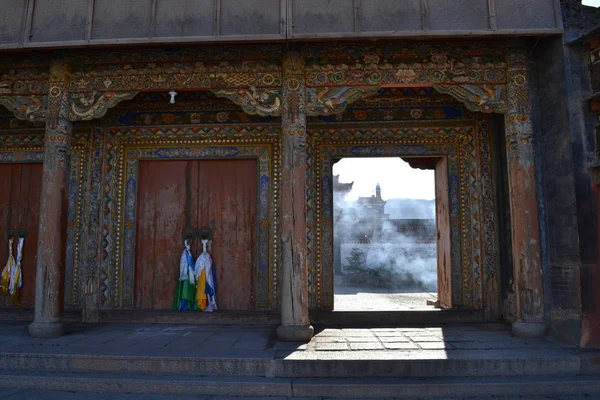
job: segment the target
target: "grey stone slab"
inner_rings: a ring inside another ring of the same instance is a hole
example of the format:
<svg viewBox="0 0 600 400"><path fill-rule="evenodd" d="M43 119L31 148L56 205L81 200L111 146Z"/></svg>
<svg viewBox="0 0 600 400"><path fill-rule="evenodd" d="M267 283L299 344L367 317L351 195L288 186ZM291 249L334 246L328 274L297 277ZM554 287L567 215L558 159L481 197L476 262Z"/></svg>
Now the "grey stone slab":
<svg viewBox="0 0 600 400"><path fill-rule="evenodd" d="M491 399L502 400L568 400L599 399L598 394L600 390L600 381L588 378L570 377L549 377L531 378L515 377L511 378L468 378L456 379L440 378L419 380L411 379L379 379L375 380L365 379L356 380L344 379L294 379L294 396L306 396L319 395L325 398L331 397L348 398L413 398L426 399L437 398L449 400L487 400Z"/></svg>
<svg viewBox="0 0 600 400"><path fill-rule="evenodd" d="M375 335L378 337L388 337L401 336L402 334L397 331L389 331L385 332L375 332Z"/></svg>
<svg viewBox="0 0 600 400"><path fill-rule="evenodd" d="M352 343L370 343L368 342L375 343L379 343L380 339L376 337L364 336L351 336L345 338L347 342Z"/></svg>
<svg viewBox="0 0 600 400"><path fill-rule="evenodd" d="M236 343L233 345L233 349L249 349L258 350L265 349L267 345L268 340L264 339L260 340L241 340Z"/></svg>
<svg viewBox="0 0 600 400"><path fill-rule="evenodd" d="M406 342L410 342L412 341L408 338L403 336L391 336L389 337L383 337L379 338L380 341L384 343L393 343Z"/></svg>
<svg viewBox="0 0 600 400"><path fill-rule="evenodd" d="M344 337L316 337L311 340L311 343L316 343L314 344L323 343L346 343L347 341L348 340Z"/></svg>
<svg viewBox="0 0 600 400"><path fill-rule="evenodd" d="M435 336L408 336L412 341L417 342L442 342L443 340L442 338Z"/></svg>
<svg viewBox="0 0 600 400"><path fill-rule="evenodd" d="M300 342L276 342L273 347L274 350L306 350L307 346L307 344Z"/></svg>
<svg viewBox="0 0 600 400"><path fill-rule="evenodd" d="M414 349L416 350L420 348L414 343L410 342L403 342L405 343L397 342L388 342L384 343L385 348L391 350L410 350Z"/></svg>
<svg viewBox="0 0 600 400"><path fill-rule="evenodd" d="M331 351L348 350L349 348L347 343L317 343L316 346L316 350L319 351Z"/></svg>
<svg viewBox="0 0 600 400"><path fill-rule="evenodd" d="M455 346L450 343L444 342L419 342L418 345L421 348L427 350L448 349L452 349L456 348Z"/></svg>
<svg viewBox="0 0 600 400"><path fill-rule="evenodd" d="M372 336L375 334L368 329L343 329L343 334L346 336Z"/></svg>
<svg viewBox="0 0 600 400"><path fill-rule="evenodd" d="M314 337L336 336L343 336L344 334L344 332L340 329L326 329L314 335L316 336Z"/></svg>
<svg viewBox="0 0 600 400"><path fill-rule="evenodd" d="M350 343L350 349L353 350L384 350L383 344L379 343Z"/></svg>

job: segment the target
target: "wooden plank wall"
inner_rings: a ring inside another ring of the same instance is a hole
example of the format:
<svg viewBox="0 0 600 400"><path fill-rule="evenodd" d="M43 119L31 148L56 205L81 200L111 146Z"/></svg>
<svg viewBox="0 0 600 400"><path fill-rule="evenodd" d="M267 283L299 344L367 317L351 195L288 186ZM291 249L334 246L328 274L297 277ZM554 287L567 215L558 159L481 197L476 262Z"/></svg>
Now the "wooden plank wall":
<svg viewBox="0 0 600 400"><path fill-rule="evenodd" d="M171 307L179 272L179 260L183 246L182 233L187 226L198 228L206 225L213 229L214 237L211 254L216 267L218 284L217 302L221 310L248 310L256 308L255 297L256 242L257 228L257 160L190 160L186 161L142 161L139 165L135 281L135 307L145 309L167 309ZM198 241L193 248L194 258L200 254L201 245Z"/></svg>
<svg viewBox="0 0 600 400"><path fill-rule="evenodd" d="M43 165L39 163L33 164L0 164L0 264L3 269L8 259L8 230L15 229L26 229L28 234L24 243L22 264L23 284L20 295L20 303L26 307L33 307L35 296L35 284L39 217L42 174ZM11 296L0 296L0 307L12 306ZM16 260L17 243L18 239L15 239L13 246L13 254Z"/></svg>

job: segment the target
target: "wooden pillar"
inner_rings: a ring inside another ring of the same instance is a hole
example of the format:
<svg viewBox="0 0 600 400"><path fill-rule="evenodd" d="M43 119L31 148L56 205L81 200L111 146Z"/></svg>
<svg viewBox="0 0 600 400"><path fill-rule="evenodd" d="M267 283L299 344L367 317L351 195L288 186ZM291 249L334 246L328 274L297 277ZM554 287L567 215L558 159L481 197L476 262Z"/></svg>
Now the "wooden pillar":
<svg viewBox="0 0 600 400"><path fill-rule="evenodd" d="M539 223L534 157L533 132L528 82L528 71L525 51L517 50L509 54L508 91L509 109L505 117L506 147L508 163L508 176L512 233L514 280L516 300L516 320L513 324L513 333L519 336L530 337L539 337L545 334L544 313L544 302Z"/></svg>
<svg viewBox="0 0 600 400"><path fill-rule="evenodd" d="M34 321L29 327L30 334L35 337L45 338L56 337L63 334L62 318L64 303L64 262L65 262L68 179L71 146L72 124L65 118L67 109L69 72L67 63L63 60L53 60L50 67L50 87L45 136L43 176L39 229Z"/></svg>
<svg viewBox="0 0 600 400"><path fill-rule="evenodd" d="M299 52L289 51L283 61L284 68L282 116L283 149L282 153L281 208L282 223L281 228L281 247L282 251L281 268L281 324L276 331L279 339L286 341L308 341L312 338L314 330L310 323L308 307L307 267L306 262L307 250L306 201L306 94L304 68L304 60Z"/></svg>

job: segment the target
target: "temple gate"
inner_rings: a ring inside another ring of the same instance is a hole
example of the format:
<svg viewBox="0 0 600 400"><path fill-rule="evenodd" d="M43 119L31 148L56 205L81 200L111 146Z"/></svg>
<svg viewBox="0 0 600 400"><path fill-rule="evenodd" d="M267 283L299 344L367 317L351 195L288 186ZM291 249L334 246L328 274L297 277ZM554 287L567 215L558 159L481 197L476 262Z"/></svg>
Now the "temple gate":
<svg viewBox="0 0 600 400"><path fill-rule="evenodd" d="M482 310L484 320L498 320L501 316L514 321L513 329L523 335L543 334L543 300L538 220L526 51L522 41L485 43L398 43L338 45L307 44L287 49L279 45L93 52L65 51L59 56L41 53L27 63L8 56L0 68L4 90L0 102L22 120L30 121L16 135L7 130L3 147L13 150L15 137L40 137L40 124L45 124L44 163L40 218L35 318L30 330L34 336L54 336L62 333L61 286L64 282L66 304L82 310L86 320L100 320L101 314L124 308L165 308L169 287L156 291L156 284L167 280L167 263L180 249L181 231L187 221L176 216L187 198L216 185L210 180L186 194L187 179L207 168L207 175L236 182L209 193L222 210L198 209L198 216L223 236L215 238L215 257L222 266L223 279L237 286L224 289L224 308L280 311L282 324L278 332L285 340L307 340L312 334L308 309L331 308L333 263L331 169L333 157L360 156L436 157L445 159L448 177L450 265L447 297L452 306ZM514 298L501 301L498 256L492 158L505 150L508 163L506 175L510 189L511 225L521 227L512 236ZM392 108L369 108L367 101L389 97L408 101L403 89L440 96L461 115L447 119L443 106L428 105L426 100L395 115ZM492 150L490 128L489 113L504 114L505 144ZM167 102L170 90L202 106L194 111ZM237 239L227 238L234 225L227 217L235 215L245 221ZM144 110L146 98L165 102L149 111ZM232 197L251 205L248 209L230 205ZM169 207L161 206L159 215L153 202L162 196ZM227 258L233 246L241 246L239 258ZM177 251L163 253L170 236ZM67 231L61 228L71 215L77 216ZM69 184L75 171L78 175L76 190ZM56 212L68 200L69 212ZM60 262L65 245L67 263ZM221 111L210 107L221 103Z"/></svg>

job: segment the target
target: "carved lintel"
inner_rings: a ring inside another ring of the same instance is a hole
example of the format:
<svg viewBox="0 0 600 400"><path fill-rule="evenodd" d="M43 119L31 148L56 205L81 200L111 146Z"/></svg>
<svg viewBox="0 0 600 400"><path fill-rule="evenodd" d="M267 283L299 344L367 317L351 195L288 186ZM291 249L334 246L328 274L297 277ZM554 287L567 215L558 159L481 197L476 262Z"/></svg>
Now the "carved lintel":
<svg viewBox="0 0 600 400"><path fill-rule="evenodd" d="M379 86L371 86L369 87L340 87L330 88L326 87L320 88L307 88L307 116L323 116L343 113L349 105L361 99L377 93Z"/></svg>
<svg viewBox="0 0 600 400"><path fill-rule="evenodd" d="M71 94L66 118L71 121L86 121L101 118L112 108L124 100L129 100L135 97L140 92L134 91L129 92L104 92L100 93L96 92L86 93Z"/></svg>
<svg viewBox="0 0 600 400"><path fill-rule="evenodd" d="M495 113L503 114L507 112L509 107L506 96L506 85L497 85L493 86L487 85L454 85L434 84L434 89L440 93L448 94L463 103L469 110L474 112Z"/></svg>
<svg viewBox="0 0 600 400"><path fill-rule="evenodd" d="M251 86L248 89L244 88L220 90L213 90L214 94L219 97L226 98L243 108L244 112L251 115L270 116L280 116L282 103L281 96L281 89L272 89L258 88Z"/></svg>
<svg viewBox="0 0 600 400"><path fill-rule="evenodd" d="M42 122L46 120L48 103L48 96L34 95L32 96L0 96L0 105L5 107L14 114L17 119L35 122Z"/></svg>

